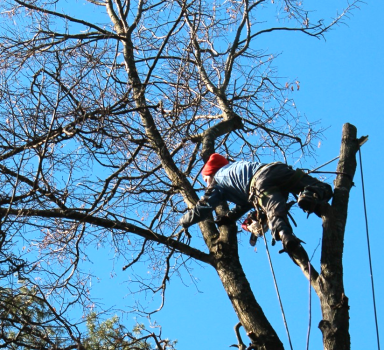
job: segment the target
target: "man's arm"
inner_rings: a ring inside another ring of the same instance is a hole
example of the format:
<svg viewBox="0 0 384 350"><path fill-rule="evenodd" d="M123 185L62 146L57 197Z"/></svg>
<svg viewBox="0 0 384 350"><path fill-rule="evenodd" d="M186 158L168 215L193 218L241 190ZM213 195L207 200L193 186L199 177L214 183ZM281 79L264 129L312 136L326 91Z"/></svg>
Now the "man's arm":
<svg viewBox="0 0 384 350"><path fill-rule="evenodd" d="M198 204L194 207L194 208L189 210L186 214L183 215L179 222L183 227L183 228L187 228L199 222L204 220L209 217L209 214L215 209L210 206L209 205L205 206Z"/></svg>
<svg viewBox="0 0 384 350"><path fill-rule="evenodd" d="M223 199L223 195L218 188L211 188L207 190L204 196L193 209L191 209L180 219L179 223L185 228L187 228L195 224L208 218L210 213L215 209ZM246 213L254 207L249 203L241 206L237 205L234 209L232 209L224 216L219 217L215 221L219 226L223 224L228 224L231 222L236 222L240 218Z"/></svg>
<svg viewBox="0 0 384 350"><path fill-rule="evenodd" d="M194 208L189 210L186 214L185 213L179 222L185 229L199 222L203 221L208 218L210 214L219 204L222 199L222 194L216 186L217 185L213 185L208 187L204 195Z"/></svg>
<svg viewBox="0 0 384 350"><path fill-rule="evenodd" d="M236 205L235 208L231 209L228 213L227 215L231 220L236 221L239 219L250 210L254 208L252 204L248 203L250 204L242 205Z"/></svg>
<svg viewBox="0 0 384 350"><path fill-rule="evenodd" d="M225 225L229 225L234 223L239 219L246 213L254 207L250 203L249 205L245 205L241 206L240 205L236 205L236 207L230 210L226 215L218 216L215 221L215 222L218 226Z"/></svg>

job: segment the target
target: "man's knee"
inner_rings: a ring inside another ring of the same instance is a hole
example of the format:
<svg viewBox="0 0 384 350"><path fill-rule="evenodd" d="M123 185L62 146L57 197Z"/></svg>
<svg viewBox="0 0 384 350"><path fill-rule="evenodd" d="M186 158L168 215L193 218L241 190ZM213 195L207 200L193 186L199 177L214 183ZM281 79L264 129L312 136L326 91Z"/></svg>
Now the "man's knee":
<svg viewBox="0 0 384 350"><path fill-rule="evenodd" d="M301 209L309 214L315 212L320 218L324 211L324 205L332 198L333 194L332 187L328 184L320 182L312 185L306 186L299 196L298 200L298 204Z"/></svg>
<svg viewBox="0 0 384 350"><path fill-rule="evenodd" d="M306 186L303 191L310 191L316 193L319 200L322 201L327 201L327 202L331 199L333 195L333 191L331 186L328 184L320 181L312 185Z"/></svg>

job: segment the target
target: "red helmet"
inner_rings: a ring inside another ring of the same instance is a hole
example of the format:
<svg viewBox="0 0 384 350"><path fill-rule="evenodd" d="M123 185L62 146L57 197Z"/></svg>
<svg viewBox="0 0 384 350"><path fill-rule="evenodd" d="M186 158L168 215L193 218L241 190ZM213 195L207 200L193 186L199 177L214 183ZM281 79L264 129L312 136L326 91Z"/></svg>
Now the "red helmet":
<svg viewBox="0 0 384 350"><path fill-rule="evenodd" d="M213 175L221 168L229 163L227 159L219 154L215 153L209 157L209 158L202 171L202 175L205 176Z"/></svg>

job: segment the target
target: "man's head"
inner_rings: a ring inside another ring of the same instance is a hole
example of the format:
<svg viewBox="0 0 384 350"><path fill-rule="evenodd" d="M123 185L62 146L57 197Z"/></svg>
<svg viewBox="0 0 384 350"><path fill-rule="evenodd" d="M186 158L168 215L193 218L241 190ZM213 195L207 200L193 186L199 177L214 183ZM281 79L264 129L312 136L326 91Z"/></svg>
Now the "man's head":
<svg viewBox="0 0 384 350"><path fill-rule="evenodd" d="M214 176L219 169L223 167L229 163L227 159L219 154L215 153L209 157L209 158L202 170L202 175L204 180L207 184L208 187L210 185L212 181Z"/></svg>

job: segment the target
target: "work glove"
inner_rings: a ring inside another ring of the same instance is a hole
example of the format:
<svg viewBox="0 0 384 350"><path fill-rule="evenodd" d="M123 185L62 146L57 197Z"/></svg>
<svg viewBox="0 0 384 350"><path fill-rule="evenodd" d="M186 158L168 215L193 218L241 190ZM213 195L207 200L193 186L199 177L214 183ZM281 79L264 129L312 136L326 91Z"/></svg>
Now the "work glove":
<svg viewBox="0 0 384 350"><path fill-rule="evenodd" d="M187 222L189 222L189 212L188 212L179 220L179 224L183 227L185 236L187 237L186 244L189 245L192 237L188 230L188 229L191 225Z"/></svg>
<svg viewBox="0 0 384 350"><path fill-rule="evenodd" d="M191 214L189 210L188 212L183 215L179 221L179 223L185 230L192 225L190 225L190 220Z"/></svg>

